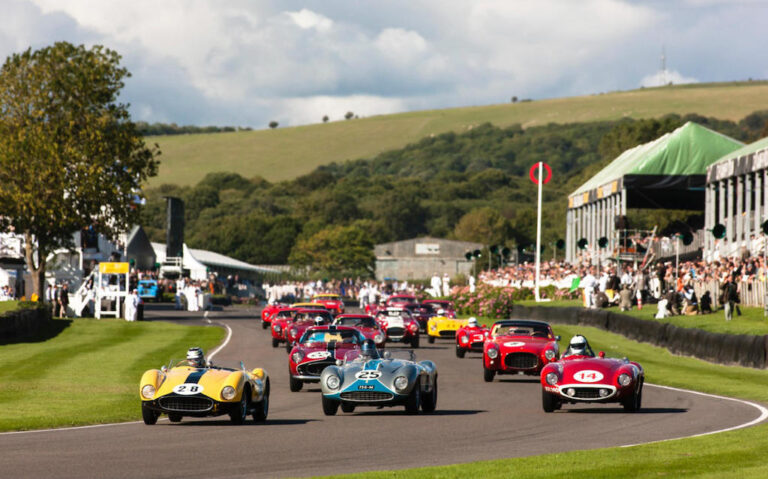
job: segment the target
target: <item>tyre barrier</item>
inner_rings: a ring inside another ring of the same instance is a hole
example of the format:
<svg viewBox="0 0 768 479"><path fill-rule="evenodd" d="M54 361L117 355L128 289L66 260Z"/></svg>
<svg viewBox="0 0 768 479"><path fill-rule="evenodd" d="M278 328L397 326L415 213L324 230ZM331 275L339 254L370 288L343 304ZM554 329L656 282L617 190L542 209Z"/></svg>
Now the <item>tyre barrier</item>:
<svg viewBox="0 0 768 479"><path fill-rule="evenodd" d="M621 335L629 339L665 348L674 354L689 356L716 363L727 365L736 365L764 369L768 361L768 336L758 335L735 335L709 332L695 328L685 328L666 323L650 320L645 320L603 310L597 310L572 307L530 307L519 305L512 305L512 318L539 320L555 324L590 326Z"/></svg>
<svg viewBox="0 0 768 479"><path fill-rule="evenodd" d="M42 331L46 330L52 321L52 313L50 308L38 307L36 308L25 308L7 312L0 317L0 344L6 344L18 340L34 337Z"/></svg>

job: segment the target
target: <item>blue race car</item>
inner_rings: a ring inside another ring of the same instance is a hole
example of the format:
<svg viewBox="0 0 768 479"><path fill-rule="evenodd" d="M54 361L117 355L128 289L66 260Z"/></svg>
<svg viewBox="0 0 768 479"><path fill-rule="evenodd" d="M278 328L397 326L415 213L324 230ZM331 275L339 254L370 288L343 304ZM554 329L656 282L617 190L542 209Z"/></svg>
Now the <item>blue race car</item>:
<svg viewBox="0 0 768 479"><path fill-rule="evenodd" d="M154 300L160 302L162 297L160 289L156 280L139 280L137 291L140 298L145 301Z"/></svg>
<svg viewBox="0 0 768 479"><path fill-rule="evenodd" d="M417 414L420 408L425 412L432 412L436 409L437 395L437 376L436 365L431 361L416 362L414 353L410 350L387 350L380 356L372 340L367 339L360 350L347 352L341 365L326 366L321 375L322 404L324 415L335 415L339 407L346 413L354 412L356 406L404 406L407 414Z"/></svg>

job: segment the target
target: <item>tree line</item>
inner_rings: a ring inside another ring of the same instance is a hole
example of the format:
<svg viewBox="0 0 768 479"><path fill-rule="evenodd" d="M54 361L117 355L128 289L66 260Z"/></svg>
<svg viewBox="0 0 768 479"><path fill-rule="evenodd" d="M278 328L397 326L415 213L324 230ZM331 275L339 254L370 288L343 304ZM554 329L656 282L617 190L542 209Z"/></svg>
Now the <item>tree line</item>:
<svg viewBox="0 0 768 479"><path fill-rule="evenodd" d="M139 121L135 123L138 134L145 136L180 135L185 134L216 133L242 131L251 131L252 127L228 126L202 126L188 125L180 126L175 123L165 124L167 123L151 123Z"/></svg>

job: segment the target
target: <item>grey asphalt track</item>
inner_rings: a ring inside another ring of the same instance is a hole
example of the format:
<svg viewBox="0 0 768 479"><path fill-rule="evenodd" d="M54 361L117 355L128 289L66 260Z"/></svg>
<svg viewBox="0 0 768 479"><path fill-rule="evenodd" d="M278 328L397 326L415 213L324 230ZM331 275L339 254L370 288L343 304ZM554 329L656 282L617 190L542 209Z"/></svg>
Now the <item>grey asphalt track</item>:
<svg viewBox="0 0 768 479"><path fill-rule="evenodd" d="M465 359L456 359L452 342L438 340L433 346L424 341L416 356L437 362L439 376L439 397L435 414L406 417L402 408L386 409L361 408L354 413L327 417L323 415L317 385L292 394L288 388L288 358L284 348L272 349L268 330L262 330L257 309L231 309L208 313L211 320L229 325L233 332L230 343L216 355L215 362L225 363L243 360L248 368L263 367L271 374L272 390L268 422L263 425L230 426L227 417L204 419L187 418L177 425L164 420L153 426L133 423L87 428L0 435L0 478L184 478L295 477L449 464L623 445L691 435L734 426L757 418L758 410L736 402L647 386L644 391L643 408L638 414L625 413L619 405L568 405L552 414L543 413L538 379L506 376L491 383L483 383L480 354L469 354ZM189 324L207 324L202 313L149 310L145 315L152 320L171 320Z"/></svg>

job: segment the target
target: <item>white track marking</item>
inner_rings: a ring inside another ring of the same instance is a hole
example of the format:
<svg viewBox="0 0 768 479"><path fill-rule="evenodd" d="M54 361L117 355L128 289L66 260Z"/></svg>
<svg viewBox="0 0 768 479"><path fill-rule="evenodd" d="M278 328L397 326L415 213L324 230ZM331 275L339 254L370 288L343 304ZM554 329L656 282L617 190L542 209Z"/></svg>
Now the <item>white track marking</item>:
<svg viewBox="0 0 768 479"><path fill-rule="evenodd" d="M86 429L91 429L115 426L119 426L137 424L143 424L143 421L132 421L130 422L100 424L81 426L77 426L57 428L41 429L21 431L12 431L0 433L0 436L11 435L36 433L56 431L66 431ZM158 421L164 421L168 418L159 418Z"/></svg>
<svg viewBox="0 0 768 479"><path fill-rule="evenodd" d="M749 422L723 429L674 438L665 439L634 444L619 446L624 448L675 440L691 438L709 435L736 430L752 426L764 421L768 418L768 409L761 405L749 401L685 389L647 383L646 385L658 388L703 396L718 399L732 401L751 406L757 409L760 413L759 417Z"/></svg>
<svg viewBox="0 0 768 479"><path fill-rule="evenodd" d="M217 323L225 327L227 331L227 335L223 343L209 353L208 358L210 360L219 352L225 347L226 347L230 340L232 335L232 329L226 324L217 321Z"/></svg>

